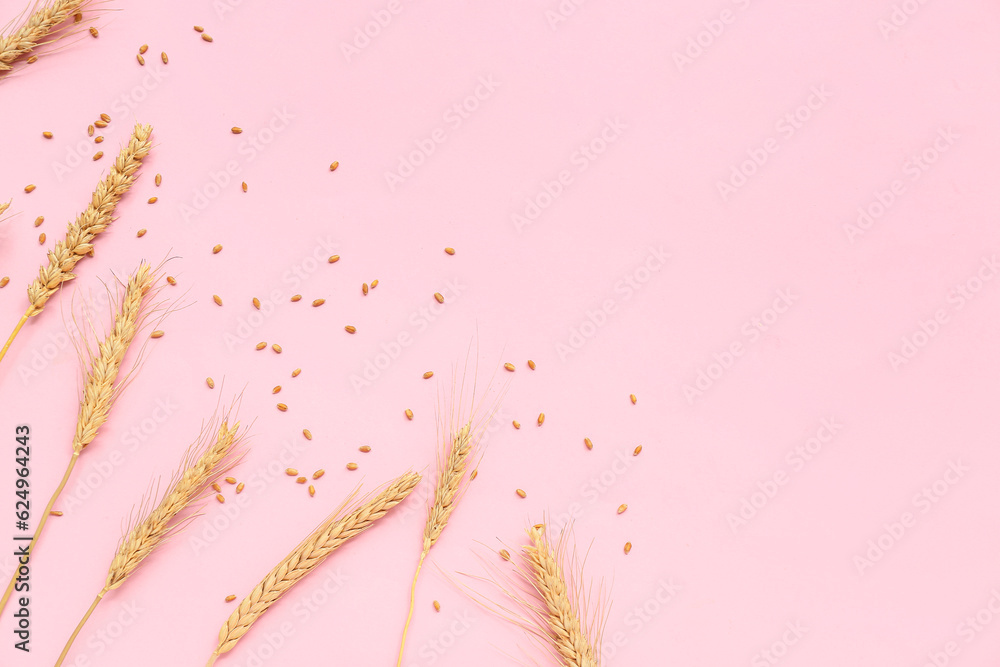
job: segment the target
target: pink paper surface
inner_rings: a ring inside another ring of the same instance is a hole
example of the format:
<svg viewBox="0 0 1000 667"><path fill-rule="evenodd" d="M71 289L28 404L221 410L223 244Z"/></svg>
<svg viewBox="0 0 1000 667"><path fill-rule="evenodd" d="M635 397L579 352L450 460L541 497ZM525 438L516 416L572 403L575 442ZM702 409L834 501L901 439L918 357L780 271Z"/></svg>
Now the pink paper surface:
<svg viewBox="0 0 1000 667"><path fill-rule="evenodd" d="M72 309L148 259L179 280L160 294L177 306L94 443L86 450L31 563L30 654L15 649L13 603L0 618L0 665L51 665L103 581L123 525L155 480L169 477L206 418L241 392L240 417L254 436L236 475L248 488L215 503L101 603L75 644L66 665L204 665L225 618L265 574L360 483L366 492L412 468L426 477L410 502L338 552L263 617L219 665L394 665L438 447L435 414L448 409L455 374L505 389L477 476L423 571L404 666L551 664L518 629L479 607L465 590L503 544L516 551L532 523L568 524L595 591L604 582L604 665L831 665L987 666L1000 650L1000 461L995 434L1000 331L996 186L1000 8L993 2L610 2L285 4L248 0L172 3L122 2L94 18L101 35L62 42L3 82L0 200L14 200L0 227L0 325L4 336L27 306L24 290L67 222L82 210L136 121L153 124L155 146L92 258L20 335L0 367L0 566L5 581L14 566L15 426L30 424L33 526L68 460L79 397L80 362L66 332ZM281 471L327 469L314 498ZM85 131L102 112L113 117L98 148ZM254 349L259 340L282 345L282 354ZM1 19L13 18L23 7L7 2ZM147 43L145 68L134 56Z"/></svg>

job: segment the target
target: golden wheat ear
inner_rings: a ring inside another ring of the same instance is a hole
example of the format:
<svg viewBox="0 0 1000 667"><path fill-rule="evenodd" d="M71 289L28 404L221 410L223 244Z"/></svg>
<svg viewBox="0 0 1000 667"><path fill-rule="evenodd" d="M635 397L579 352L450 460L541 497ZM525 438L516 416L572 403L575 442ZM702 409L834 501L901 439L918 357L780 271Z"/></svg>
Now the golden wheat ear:
<svg viewBox="0 0 1000 667"><path fill-rule="evenodd" d="M224 475L238 463L245 452L242 446L246 434L240 432L239 422L229 425L234 416L226 414L217 430L213 421L186 453L180 467L174 474L169 488L156 506L150 509L151 498L144 499L140 506L141 517L124 535L112 560L104 586L68 640L54 667L58 667L63 663L79 633L99 603L108 592L121 587L130 576L134 574L150 555L194 517L182 517L182 513L202 500L213 482Z"/></svg>
<svg viewBox="0 0 1000 667"><path fill-rule="evenodd" d="M107 177L98 185L93 194L89 206L69 225L64 239L58 242L48 254L48 263L40 268L38 276L27 289L29 305L0 351L0 362L23 326L30 317L37 316L44 308L47 302L64 283L74 278L73 270L78 262L85 256L93 252L95 238L111 224L118 203L135 181L142 161L150 151L152 126L136 124L128 142L121 150Z"/></svg>
<svg viewBox="0 0 1000 667"><path fill-rule="evenodd" d="M54 42L68 34L67 23L71 18L78 22L82 20L82 12L90 8L94 3L89 0L52 0L31 10L26 21L20 27L6 31L0 37L0 76L11 71L22 58L41 46Z"/></svg>
<svg viewBox="0 0 1000 667"><path fill-rule="evenodd" d="M46 525L54 505L71 476L80 455L96 436L99 430L107 420L111 409L123 385L121 375L122 366L125 356L141 328L153 295L156 276L149 264L142 263L120 290L112 328L89 359L85 359L85 377L69 463L59 484L49 500L27 549L31 554ZM16 578L15 571L0 602L1 613L14 588Z"/></svg>
<svg viewBox="0 0 1000 667"><path fill-rule="evenodd" d="M232 650L238 642L250 629L253 623L297 583L315 569L338 548L367 529L405 499L420 481L421 475L409 472L396 479L378 494L360 501L344 516L344 508L352 502L354 493L326 520L321 524L265 577L241 603L221 628L217 647L207 663L209 667L223 654Z"/></svg>

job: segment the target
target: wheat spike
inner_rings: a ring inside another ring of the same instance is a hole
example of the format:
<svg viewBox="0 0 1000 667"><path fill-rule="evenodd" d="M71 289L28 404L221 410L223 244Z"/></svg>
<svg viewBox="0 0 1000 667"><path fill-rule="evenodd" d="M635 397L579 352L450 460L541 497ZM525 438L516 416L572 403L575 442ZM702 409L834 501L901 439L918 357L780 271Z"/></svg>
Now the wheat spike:
<svg viewBox="0 0 1000 667"><path fill-rule="evenodd" d="M211 667L219 656L233 649L241 637L247 633L254 622L287 592L348 540L368 529L391 509L403 501L422 479L419 474L411 472L403 475L391 483L380 493L344 516L341 511L336 512L324 522L269 573L240 604L220 630L218 645L207 664Z"/></svg>
<svg viewBox="0 0 1000 667"><path fill-rule="evenodd" d="M203 438L190 448L173 480L173 484L156 506L123 537L111 563L104 587L100 592L68 640L55 666L59 667L67 656L77 636L99 603L109 591L119 588L140 566L146 558L187 522L177 518L183 511L202 498L213 480L223 475L237 463L237 454L242 436L239 432L239 422L229 427L228 420L224 418L213 440L205 443ZM213 430L206 430L209 437Z"/></svg>
<svg viewBox="0 0 1000 667"><path fill-rule="evenodd" d="M97 186L87 209L68 225L66 236L48 254L48 264L40 268L38 276L28 288L29 307L19 321L0 352L0 362L27 319L41 312L49 298L66 282L74 278L73 270L78 261L93 250L93 241L113 220L112 216L118 203L134 182L142 161L150 151L152 126L136 124L129 142L121 150L107 177Z"/></svg>
<svg viewBox="0 0 1000 667"><path fill-rule="evenodd" d="M599 653L588 637L585 624L581 619L579 605L570 593L557 553L549 542L544 528L532 527L528 532L531 543L523 548L524 556L530 570L528 574L535 590L545 604L545 617L549 638L555 653L560 657L565 667L597 667Z"/></svg>
<svg viewBox="0 0 1000 667"><path fill-rule="evenodd" d="M112 330L100 344L96 355L91 355L79 411L76 430L72 444L72 452L69 463L60 483L51 497L28 546L28 554L32 552L47 522L51 510L69 479L81 453L97 434L98 430L106 421L113 403L126 383L118 381L124 356L142 325L148 308L156 277L148 263L142 263L130 277L121 294ZM0 603L1 613L14 588L17 572L15 571Z"/></svg>
<svg viewBox="0 0 1000 667"><path fill-rule="evenodd" d="M90 0L53 0L53 2L41 6L32 13L24 25L7 35L0 36L0 72L10 71L17 60L39 46L52 41L57 38L55 34L61 25L76 13L80 12L88 4Z"/></svg>

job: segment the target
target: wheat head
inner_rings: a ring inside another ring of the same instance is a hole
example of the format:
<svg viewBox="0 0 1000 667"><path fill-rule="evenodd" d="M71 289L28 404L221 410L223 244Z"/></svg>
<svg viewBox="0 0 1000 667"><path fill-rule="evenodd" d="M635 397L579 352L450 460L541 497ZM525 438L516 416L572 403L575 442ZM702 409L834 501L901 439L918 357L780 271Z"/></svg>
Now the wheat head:
<svg viewBox="0 0 1000 667"><path fill-rule="evenodd" d="M121 150L108 175L95 189L90 205L68 226L66 235L48 254L48 264L40 268L38 276L27 290L30 305L26 314L29 318L40 313L48 300L62 284L74 278L73 270L80 259L92 251L95 238L111 224L117 204L135 181L142 161L148 154L152 145L150 139L153 126L136 124L128 142Z"/></svg>
<svg viewBox="0 0 1000 667"><path fill-rule="evenodd" d="M41 45L51 41L59 26L75 14L85 8L90 0L55 0L40 7L31 14L25 24L8 35L0 36L0 72L11 70L16 60Z"/></svg>
<svg viewBox="0 0 1000 667"><path fill-rule="evenodd" d="M392 482L380 493L344 516L337 512L325 521L269 573L240 604L220 630L218 644L208 665L212 665L217 657L233 649L241 637L245 635L255 621L297 583L312 571L338 548L346 542L369 528L390 510L403 501L422 479L419 474L411 472L403 475Z"/></svg>

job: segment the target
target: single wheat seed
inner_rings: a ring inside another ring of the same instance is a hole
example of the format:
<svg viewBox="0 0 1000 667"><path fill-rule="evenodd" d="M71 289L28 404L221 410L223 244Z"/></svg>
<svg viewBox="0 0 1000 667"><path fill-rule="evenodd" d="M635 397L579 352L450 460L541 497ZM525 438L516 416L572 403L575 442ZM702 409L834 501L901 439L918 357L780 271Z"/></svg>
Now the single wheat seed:
<svg viewBox="0 0 1000 667"><path fill-rule="evenodd" d="M262 350L267 347L267 343L265 342L261 342L256 345L256 350Z"/></svg>
<svg viewBox="0 0 1000 667"><path fill-rule="evenodd" d="M209 388L214 389L215 385L214 381L211 377L207 377L209 378L206 378L206 384L207 384Z"/></svg>
<svg viewBox="0 0 1000 667"><path fill-rule="evenodd" d="M356 333L357 329L352 325L349 325L345 326L345 331L350 334L352 334Z"/></svg>
<svg viewBox="0 0 1000 667"><path fill-rule="evenodd" d="M444 250L445 253L449 255L455 255L455 249L451 247L446 247Z"/></svg>
<svg viewBox="0 0 1000 667"><path fill-rule="evenodd" d="M532 370L536 370L536 365L534 361L529 359L527 363L528 367Z"/></svg>
<svg viewBox="0 0 1000 667"><path fill-rule="evenodd" d="M213 248L212 250L213 254L217 254L222 251L223 247L222 244L216 244Z"/></svg>
<svg viewBox="0 0 1000 667"><path fill-rule="evenodd" d="M520 429L521 426L519 421L515 419L515 420L512 421L512 424L515 429Z"/></svg>
<svg viewBox="0 0 1000 667"><path fill-rule="evenodd" d="M629 554L632 548L632 543L630 542L626 542L624 546L624 551L625 555Z"/></svg>
<svg viewBox="0 0 1000 667"><path fill-rule="evenodd" d="M298 376L301 372L301 368L298 368L294 370L291 375L293 378Z"/></svg>
<svg viewBox="0 0 1000 667"><path fill-rule="evenodd" d="M311 441L313 436L312 435L311 431L308 429L303 429L302 433L306 439Z"/></svg>
<svg viewBox="0 0 1000 667"><path fill-rule="evenodd" d="M276 344L272 344L272 350L276 353L280 354L282 352L282 348L279 344L275 343Z"/></svg>
<svg viewBox="0 0 1000 667"><path fill-rule="evenodd" d="M278 410L283 412L287 411L288 407L286 404L282 403L278 403L276 406Z"/></svg>
<svg viewBox="0 0 1000 667"><path fill-rule="evenodd" d="M404 413L408 420L412 420L413 418L413 412L410 408L406 409Z"/></svg>
<svg viewBox="0 0 1000 667"><path fill-rule="evenodd" d="M155 330L157 331L153 331L150 335L150 338L160 338L164 335L164 331L160 330Z"/></svg>
<svg viewBox="0 0 1000 667"><path fill-rule="evenodd" d="M641 453L642 449L642 445L639 445L634 449L633 456L637 456Z"/></svg>
<svg viewBox="0 0 1000 667"><path fill-rule="evenodd" d="M437 292L433 294L435 299L438 303L443 304L444 302L444 296L440 293Z"/></svg>
<svg viewBox="0 0 1000 667"><path fill-rule="evenodd" d="M584 438L584 443L586 447L589 451L593 449L593 443L590 438Z"/></svg>
<svg viewBox="0 0 1000 667"><path fill-rule="evenodd" d="M222 306L223 304L221 297L217 295L213 295L213 300L218 306Z"/></svg>
<svg viewBox="0 0 1000 667"><path fill-rule="evenodd" d="M519 497L524 498L526 498L526 493L524 490L520 489L516 489L516 493Z"/></svg>
<svg viewBox="0 0 1000 667"><path fill-rule="evenodd" d="M508 371L510 372L514 372L515 371L515 367L512 363L508 362L504 364L504 368Z"/></svg>
<svg viewBox="0 0 1000 667"><path fill-rule="evenodd" d="M287 476L291 476L293 477L298 476L298 470L294 468L287 468L285 472Z"/></svg>
<svg viewBox="0 0 1000 667"><path fill-rule="evenodd" d="M618 513L619 515L623 513L627 510L628 507L627 504L622 503L619 507L617 511L617 515Z"/></svg>
<svg viewBox="0 0 1000 667"><path fill-rule="evenodd" d="M340 257L339 255L333 255L328 258L328 263L334 263L338 261L339 261Z"/></svg>
<svg viewBox="0 0 1000 667"><path fill-rule="evenodd" d="M323 469L319 469L313 473L312 478L314 480L316 480L320 478L325 474L325 470Z"/></svg>
<svg viewBox="0 0 1000 667"><path fill-rule="evenodd" d="M544 423L545 419L545 417L544 413L540 413L537 419L537 425L540 426Z"/></svg>
<svg viewBox="0 0 1000 667"><path fill-rule="evenodd" d="M313 307L318 307L324 304L325 303L325 299L320 298L313 301L312 304Z"/></svg>
<svg viewBox="0 0 1000 667"><path fill-rule="evenodd" d="M432 377L434 373L432 372L434 371L428 371L423 374L423 379L428 379Z"/></svg>
<svg viewBox="0 0 1000 667"><path fill-rule="evenodd" d="M347 470L353 471L358 469L358 464L353 462L349 462L346 466Z"/></svg>

